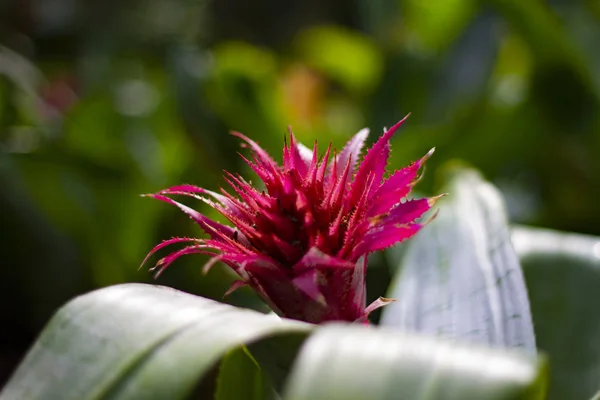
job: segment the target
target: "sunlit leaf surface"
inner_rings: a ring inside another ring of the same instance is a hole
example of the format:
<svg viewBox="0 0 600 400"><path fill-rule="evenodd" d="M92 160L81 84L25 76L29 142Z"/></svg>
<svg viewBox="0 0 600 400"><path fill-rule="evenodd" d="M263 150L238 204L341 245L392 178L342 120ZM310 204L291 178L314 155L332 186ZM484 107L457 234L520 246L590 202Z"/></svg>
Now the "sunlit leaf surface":
<svg viewBox="0 0 600 400"><path fill-rule="evenodd" d="M535 353L535 340L525 284L517 256L512 246L502 201L498 191L491 185L482 180L477 172L460 167L452 170L451 178L445 190L449 195L440 201L439 216L407 244L406 252L401 260L394 260L399 266L395 281L387 297L399 300L383 309L382 324L434 336L509 348L520 348Z"/></svg>
<svg viewBox="0 0 600 400"><path fill-rule="evenodd" d="M340 400L384 399L419 400L432 399L459 400L542 399L545 391L544 362L532 356L521 353L512 354L507 352L477 347L459 346L427 338L398 333L389 330L352 326L330 325L319 330L307 340L293 368L287 389L284 393L284 400L310 400L317 399Z"/></svg>
<svg viewBox="0 0 600 400"><path fill-rule="evenodd" d="M79 297L61 309L49 324L1 394L1 399L48 399L75 400L104 398L117 399L183 399L190 395L200 380L227 351L243 344L283 334L305 334L311 329L308 324L274 318L252 311L240 309L164 287L136 284L126 284L107 288Z"/></svg>

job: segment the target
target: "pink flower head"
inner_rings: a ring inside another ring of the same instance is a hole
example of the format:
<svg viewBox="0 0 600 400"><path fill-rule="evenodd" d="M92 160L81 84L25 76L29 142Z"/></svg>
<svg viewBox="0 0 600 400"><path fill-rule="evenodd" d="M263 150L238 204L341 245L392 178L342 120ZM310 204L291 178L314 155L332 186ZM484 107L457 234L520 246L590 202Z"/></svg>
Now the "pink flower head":
<svg viewBox="0 0 600 400"><path fill-rule="evenodd" d="M212 255L204 270L221 260L240 276L226 294L244 285L252 287L265 302L281 316L314 323L336 320L351 321L365 321L368 313L389 301L381 298L367 308L365 279L368 254L388 247L415 235L424 225L415 221L431 208L437 198L407 199L412 187L416 183L419 170L433 150L420 159L384 178L385 168L390 152L390 140L405 118L381 136L359 164L359 155L369 132L364 128L350 140L339 154L331 153L331 144L320 159L316 143L312 151L296 141L292 133L283 150L283 166L278 165L257 143L239 133L235 133L251 150L251 160L241 156L264 183L265 191L258 190L240 176L227 173L225 179L236 195L223 190L218 193L187 184L173 187L149 196L176 206L198 224L208 235L209 239L187 238L174 238L163 242L152 249L146 258L166 246L176 243L188 243L187 247L169 254L157 263L158 275L180 256L195 253ZM225 216L233 226L223 225L172 199L173 195L191 196L205 202Z"/></svg>

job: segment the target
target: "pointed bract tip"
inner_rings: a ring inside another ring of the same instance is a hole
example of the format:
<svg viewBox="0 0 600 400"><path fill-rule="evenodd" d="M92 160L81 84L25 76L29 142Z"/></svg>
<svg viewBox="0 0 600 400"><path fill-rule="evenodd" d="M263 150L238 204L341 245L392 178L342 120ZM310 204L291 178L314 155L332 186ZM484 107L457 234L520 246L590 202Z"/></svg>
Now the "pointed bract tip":
<svg viewBox="0 0 600 400"><path fill-rule="evenodd" d="M162 274L163 270L161 267L159 270L158 268L161 266L160 261L156 264L156 265L150 268L149 267L149 271L154 273L153 276L154 279L156 279ZM156 270L158 269L158 271ZM155 271L157 272L154 272Z"/></svg>
<svg viewBox="0 0 600 400"><path fill-rule="evenodd" d="M381 296L377 299L380 301L383 303L384 303L388 304L393 302L397 302L398 300L394 298L389 298L381 297Z"/></svg>
<svg viewBox="0 0 600 400"><path fill-rule="evenodd" d="M363 314L357 321L367 321L367 319L370 313L377 309L385 306L393 302L397 302L397 299L380 297L378 299L373 302L367 307L366 308Z"/></svg>
<svg viewBox="0 0 600 400"><path fill-rule="evenodd" d="M241 144L240 142L240 147L244 148L248 148L248 146L247 142L249 139L243 134L237 131L229 131L229 134L238 138L242 140Z"/></svg>
<svg viewBox="0 0 600 400"><path fill-rule="evenodd" d="M436 149L437 148L433 147L422 157L421 161L423 162L429 159L434 153Z"/></svg>
<svg viewBox="0 0 600 400"><path fill-rule="evenodd" d="M404 118L399 121L390 128L389 129L385 128L384 131L384 136L389 134L388 139L389 140L395 133L404 123L408 118L411 114L409 112Z"/></svg>
<svg viewBox="0 0 600 400"><path fill-rule="evenodd" d="M435 147L431 149L422 157L414 163L420 168L422 168L422 171L420 175L412 182L409 185L411 188L417 185L423 178L425 176L426 168L425 162L432 156L435 150Z"/></svg>
<svg viewBox="0 0 600 400"><path fill-rule="evenodd" d="M405 116L405 117L400 120L400 121L395 124L396 128L397 127L401 126L410 116L411 114L411 112L408 112Z"/></svg>
<svg viewBox="0 0 600 400"><path fill-rule="evenodd" d="M439 213L439 209L437 210L436 210L434 214L426 221L422 224L422 227L424 227L428 225L430 223L437 217Z"/></svg>
<svg viewBox="0 0 600 400"><path fill-rule="evenodd" d="M149 271L153 271L157 269L159 267L163 265L165 261L165 257L164 257L160 259L159 259L153 267L149 268Z"/></svg>
<svg viewBox="0 0 600 400"><path fill-rule="evenodd" d="M137 270L140 271L146 264L150 256L150 254L145 257L145 258L139 266Z"/></svg>
<svg viewBox="0 0 600 400"><path fill-rule="evenodd" d="M427 201L429 206L432 207L439 199L448 195L448 193L444 193L430 198L429 197Z"/></svg>
<svg viewBox="0 0 600 400"><path fill-rule="evenodd" d="M357 132L355 136L357 135L361 136L365 136L365 138L369 135L370 131L370 128L366 127L364 127Z"/></svg>

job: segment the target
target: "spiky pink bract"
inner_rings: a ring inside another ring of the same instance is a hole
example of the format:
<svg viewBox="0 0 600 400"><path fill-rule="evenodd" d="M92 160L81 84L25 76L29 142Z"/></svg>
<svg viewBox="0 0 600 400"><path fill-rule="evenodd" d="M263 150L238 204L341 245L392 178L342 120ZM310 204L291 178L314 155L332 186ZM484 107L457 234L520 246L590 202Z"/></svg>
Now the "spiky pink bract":
<svg viewBox="0 0 600 400"><path fill-rule="evenodd" d="M214 257L205 265L205 271L218 261L224 262L241 277L227 293L247 283L281 316L314 323L334 320L365 321L369 312L388 303L388 299L380 299L367 308L365 303L366 293L365 279L368 254L388 247L412 236L424 226L417 221L433 204L437 198L407 199L420 169L433 150L420 159L384 178L385 168L390 152L390 139L406 118L383 133L359 164L359 155L369 132L364 128L352 138L339 154L332 153L330 144L320 160L316 143L312 151L297 142L290 131L290 143L283 147L283 166L279 166L257 143L239 133L235 133L252 151L251 160L242 157L264 183L265 191L259 191L240 176L227 173L225 179L236 195L223 190L219 193L190 185L173 186L150 196L178 207L199 225L208 235L210 239L172 238L151 249L149 256L166 246L177 243L188 243L187 247L170 254L157 263L158 275L180 256L195 253L208 254ZM199 199L217 210L231 222L233 227L221 224L172 199L172 195L184 195Z"/></svg>

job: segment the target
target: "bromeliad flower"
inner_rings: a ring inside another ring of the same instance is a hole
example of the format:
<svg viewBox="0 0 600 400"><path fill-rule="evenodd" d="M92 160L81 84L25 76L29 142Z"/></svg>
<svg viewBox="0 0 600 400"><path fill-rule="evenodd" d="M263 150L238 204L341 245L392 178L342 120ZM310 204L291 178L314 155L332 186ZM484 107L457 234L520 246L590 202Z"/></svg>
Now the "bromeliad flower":
<svg viewBox="0 0 600 400"><path fill-rule="evenodd" d="M405 118L381 135L359 165L358 159L368 134L368 129L361 130L348 142L339 154L332 153L330 144L320 159L316 142L312 151L296 141L291 132L283 151L283 166L279 166L257 143L239 133L235 133L252 151L251 160L241 156L264 183L265 190L260 191L238 175L227 173L225 179L237 196L223 190L218 193L187 184L173 187L148 196L175 205L199 225L208 235L209 239L189 238L174 238L163 242L152 249L146 258L166 246L177 243L188 243L187 247L170 254L157 263L158 275L180 256L197 253L213 256L204 267L205 272L219 260L229 266L239 277L226 294L244 285L252 287L265 302L281 316L314 323L334 320L365 321L371 311L387 303L387 299L380 299L367 307L365 279L368 254L388 247L415 235L424 225L416 221L433 205L437 198L409 199L408 195L416 182L418 172L433 150L414 163L384 178L385 167L390 153L390 140ZM234 225L223 225L172 199L172 195L184 195L199 199L217 210Z"/></svg>

